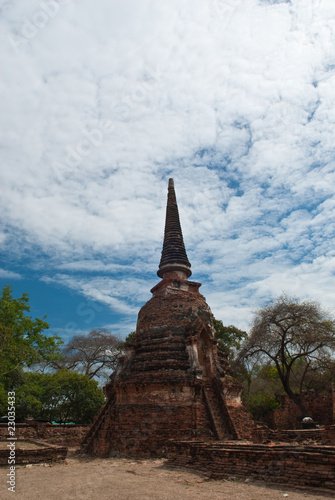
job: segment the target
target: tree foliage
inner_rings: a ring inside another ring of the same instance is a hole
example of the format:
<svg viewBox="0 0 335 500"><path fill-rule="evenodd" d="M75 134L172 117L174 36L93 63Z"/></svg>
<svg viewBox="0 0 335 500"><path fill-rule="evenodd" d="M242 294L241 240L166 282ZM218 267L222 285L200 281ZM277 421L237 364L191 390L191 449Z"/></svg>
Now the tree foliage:
<svg viewBox="0 0 335 500"><path fill-rule="evenodd" d="M49 328L49 326L45 319L31 318L28 314L30 310L28 294L24 293L21 298L14 298L12 294L12 288L6 285L3 289L0 295L0 377L23 367L28 367L43 360L50 361L56 359L59 355L59 347L62 342L60 338L56 335L49 336L42 333L45 330Z"/></svg>
<svg viewBox="0 0 335 500"><path fill-rule="evenodd" d="M223 325L222 321L213 318L214 328L214 335L218 342L218 347L223 353L225 355L230 358L233 358L236 351L239 349L242 342L247 336L246 332L239 329L232 325L228 326Z"/></svg>
<svg viewBox="0 0 335 500"><path fill-rule="evenodd" d="M278 402L273 394L269 394L266 392L257 392L259 393L252 394L246 397L245 403L248 409L252 415L254 420L259 421L264 421L268 413L275 409L280 408L280 403Z"/></svg>
<svg viewBox="0 0 335 500"><path fill-rule="evenodd" d="M305 408L296 392L297 388L302 390L308 373L322 360L330 358L335 349L335 320L322 310L319 304L312 302L305 302L299 303L297 299L282 296L266 307L258 311L254 318L250 337L245 341L239 354L239 359L249 359L255 357L262 360L270 360L276 368L281 383L285 392L299 407L302 413L308 415Z"/></svg>
<svg viewBox="0 0 335 500"><path fill-rule="evenodd" d="M90 380L88 376L65 370L61 370L54 373L41 373L25 372L24 379L16 389L16 408L17 418L21 420L30 417L52 421L66 422L70 420L76 423L87 423L92 422L99 409L104 402L104 397L102 389L98 387L97 381Z"/></svg>
<svg viewBox="0 0 335 500"><path fill-rule="evenodd" d="M129 333L124 342L120 344L120 345L123 349L127 347L131 346L132 343L135 337L136 331L133 331Z"/></svg>

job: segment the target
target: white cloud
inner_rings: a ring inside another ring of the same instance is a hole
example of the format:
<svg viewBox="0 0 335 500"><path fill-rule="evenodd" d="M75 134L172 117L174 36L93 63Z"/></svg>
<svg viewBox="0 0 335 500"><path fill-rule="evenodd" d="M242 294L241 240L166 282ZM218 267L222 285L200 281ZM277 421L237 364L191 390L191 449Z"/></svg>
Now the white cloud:
<svg viewBox="0 0 335 500"><path fill-rule="evenodd" d="M257 302L282 289L291 289L301 296L316 296L330 304L332 271L330 255L334 244L334 170L335 75L334 64L335 5L321 0L263 1L258 0L159 2L153 0L93 3L49 0L57 12L42 23L43 2L2 2L2 66L3 70L2 97L2 215L7 228L4 249L17 257L33 247L46 254L44 274L78 292L108 305L113 309L132 315L138 304L130 291L131 271L137 280L135 288L144 300L151 284L145 278L157 268L163 233L167 178L172 176L175 180L184 237L195 277L200 275L215 310L231 323L241 320L246 324ZM25 38L20 47L13 47L13 36ZM29 23L37 25L40 17L40 25L29 38ZM49 267L69 273L54 275ZM84 270L90 273L91 278L83 277Z"/></svg>
<svg viewBox="0 0 335 500"><path fill-rule="evenodd" d="M9 280L15 279L13 280L20 279L23 277L21 275L15 272L9 271L4 269L0 269L0 278L7 279L11 279Z"/></svg>
<svg viewBox="0 0 335 500"><path fill-rule="evenodd" d="M60 284L78 292L87 299L99 304L99 302L108 306L116 312L131 315L137 314L141 301L149 298L149 294L147 288L148 282L137 279L117 279L104 277L80 277L64 274L57 274L51 277L49 276L43 276L40 280L49 284L53 283Z"/></svg>

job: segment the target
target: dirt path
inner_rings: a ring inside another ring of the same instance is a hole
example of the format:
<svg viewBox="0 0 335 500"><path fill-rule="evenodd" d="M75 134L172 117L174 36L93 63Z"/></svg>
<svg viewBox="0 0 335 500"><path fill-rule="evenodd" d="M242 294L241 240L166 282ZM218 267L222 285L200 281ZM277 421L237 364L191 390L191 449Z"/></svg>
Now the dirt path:
<svg viewBox="0 0 335 500"><path fill-rule="evenodd" d="M271 487L262 484L235 480L223 481L212 481L185 470L168 468L163 459L159 460L101 459L89 459L85 457L77 457L72 454L64 464L45 465L17 466L16 471L16 495L8 491L6 486L8 467L0 467L0 499L5 500L9 499L24 500L96 500L199 500L282 500L286 498L290 500L324 500L330 496L318 492L294 490L283 486Z"/></svg>

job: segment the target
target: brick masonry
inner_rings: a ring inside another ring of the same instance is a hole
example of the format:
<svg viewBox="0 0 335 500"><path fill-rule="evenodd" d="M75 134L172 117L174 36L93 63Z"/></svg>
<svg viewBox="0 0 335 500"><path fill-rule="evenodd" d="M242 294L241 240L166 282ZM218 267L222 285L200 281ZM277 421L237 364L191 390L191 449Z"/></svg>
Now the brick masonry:
<svg viewBox="0 0 335 500"><path fill-rule="evenodd" d="M301 447L277 445L271 446L251 444L208 443L178 442L171 446L169 456L169 465L186 467L201 472L214 479L223 479L228 477L249 478L292 486L325 488L335 491L335 446L325 446Z"/></svg>
<svg viewBox="0 0 335 500"><path fill-rule="evenodd" d="M64 446L53 445L42 441L28 440L26 441L31 445L36 447L34 448L25 448L21 441L15 442L15 465L31 463L58 462L66 459L68 448ZM0 450L0 465L8 466L9 450L6 448Z"/></svg>
<svg viewBox="0 0 335 500"><path fill-rule="evenodd" d="M317 394L314 390L304 391L301 396L310 417L319 425L330 425L335 424L335 384L332 384L326 392ZM301 414L299 409L292 400L289 399L287 395L281 398L281 407L271 412L267 418L267 423L274 429L297 429L301 428Z"/></svg>
<svg viewBox="0 0 335 500"><path fill-rule="evenodd" d="M70 447L75 447L79 446L84 437L87 433L90 427L90 425L57 426L46 423L30 424L26 423L17 423L15 429L15 437L18 439L38 440L47 442L52 444ZM8 436L8 424L0 424L0 440L5 440Z"/></svg>
<svg viewBox="0 0 335 500"><path fill-rule="evenodd" d="M204 298L199 292L200 284L189 281L177 273L170 272L152 289L153 296L139 311L136 334L131 346L117 367L110 385L105 389L109 399L83 443L83 449L89 453L100 455L122 454L136 456L164 456L167 440L172 439L206 439L210 440L240 438L251 438L255 425L241 403L241 387L232 377L226 361L220 357L214 335L212 314Z"/></svg>

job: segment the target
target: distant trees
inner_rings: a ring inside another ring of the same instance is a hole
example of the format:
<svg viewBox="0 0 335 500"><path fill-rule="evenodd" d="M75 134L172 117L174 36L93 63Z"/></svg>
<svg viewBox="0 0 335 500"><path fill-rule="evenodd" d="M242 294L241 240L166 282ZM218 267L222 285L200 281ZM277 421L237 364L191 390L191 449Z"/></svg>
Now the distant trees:
<svg viewBox="0 0 335 500"><path fill-rule="evenodd" d="M326 361L332 365L332 355L335 350L335 321L316 303L307 301L300 303L295 299L283 295L275 301L257 312L254 318L250 335L243 344L238 356L239 360L257 359L259 363L270 364L275 368L284 391L300 409L303 416L308 414L298 393L304 388L304 384L310 374L318 367L324 365Z"/></svg>

